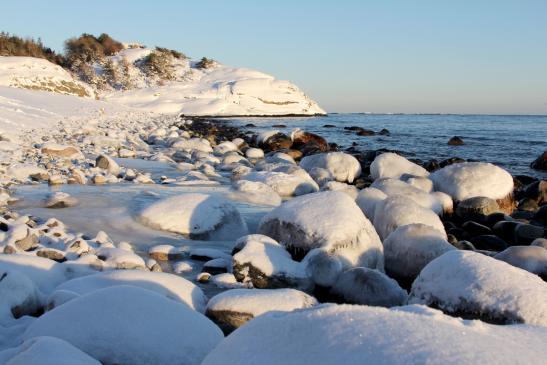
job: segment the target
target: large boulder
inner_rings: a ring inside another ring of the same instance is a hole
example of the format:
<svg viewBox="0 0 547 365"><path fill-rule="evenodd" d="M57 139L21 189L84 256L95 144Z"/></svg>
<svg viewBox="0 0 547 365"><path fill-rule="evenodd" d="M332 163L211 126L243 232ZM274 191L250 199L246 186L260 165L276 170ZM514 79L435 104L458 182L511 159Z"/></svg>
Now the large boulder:
<svg viewBox="0 0 547 365"><path fill-rule="evenodd" d="M21 339L26 340L41 336L53 336L68 342L105 364L133 365L160 364L200 364L205 356L219 343L223 336L219 328L204 316L184 304L171 300L151 291L131 286L115 286L95 291L68 302L46 313L33 322L24 333Z"/></svg>
<svg viewBox="0 0 547 365"><path fill-rule="evenodd" d="M345 268L360 266L383 270L383 249L379 238L374 228L353 200L345 193L334 191L326 191L295 198L284 203L267 214L262 220L259 227L259 232L275 239L291 251L294 257L303 257L313 249L322 248L336 254Z"/></svg>
<svg viewBox="0 0 547 365"><path fill-rule="evenodd" d="M315 168L321 168L327 170L335 181L346 182L352 183L361 173L361 167L359 161L354 157L348 154L341 152L330 152L328 153L322 153L304 157L300 162L300 166L309 172Z"/></svg>
<svg viewBox="0 0 547 365"><path fill-rule="evenodd" d="M241 177L241 180L263 183L267 185L282 197L298 196L319 191L319 186L305 171L301 170L305 173L292 174L283 172L271 171L265 171L251 172Z"/></svg>
<svg viewBox="0 0 547 365"><path fill-rule="evenodd" d="M228 201L218 196L196 193L189 193L165 198L150 205L139 213L140 221L153 228L188 235L191 239L210 240L216 239L227 240L235 239L247 233L246 224L236 207Z"/></svg>
<svg viewBox="0 0 547 365"><path fill-rule="evenodd" d="M547 249L537 246L511 246L493 257L499 260L504 261L510 264L540 276L545 281L547 281Z"/></svg>
<svg viewBox="0 0 547 365"><path fill-rule="evenodd" d="M445 364L450 365L473 364L543 364L547 355L547 329L529 326L496 326L447 317L437 310L414 306L408 306L392 309L364 306L331 304L285 313L269 313L254 319L223 340L204 360L203 365L246 364L273 365L277 364L354 365L370 364L391 365Z"/></svg>
<svg viewBox="0 0 547 365"><path fill-rule="evenodd" d="M398 179L406 174L416 176L425 177L429 176L429 172L422 167L395 153L388 152L378 155L371 164L370 169L371 175L373 179L384 178L391 178Z"/></svg>
<svg viewBox="0 0 547 365"><path fill-rule="evenodd" d="M423 304L441 309L446 313L467 318L474 318L498 324L523 323L543 326L547 326L547 284L537 276L524 270L512 266L504 262L476 252L455 250L448 252L429 263L422 271L413 284L409 299L409 304Z"/></svg>
<svg viewBox="0 0 547 365"><path fill-rule="evenodd" d="M510 214L513 209L514 203L512 197L514 185L512 176L508 172L501 168L490 163L476 162L465 162L450 165L438 170L431 174L430 178L434 183L434 189L448 194L457 202L476 197L485 197L493 199L497 201L503 211Z"/></svg>
<svg viewBox="0 0 547 365"><path fill-rule="evenodd" d="M225 333L231 332L257 316L273 311L277 311L286 312L311 307L317 304L317 300L313 297L303 292L293 289L233 289L218 294L208 301L206 314L223 329Z"/></svg>

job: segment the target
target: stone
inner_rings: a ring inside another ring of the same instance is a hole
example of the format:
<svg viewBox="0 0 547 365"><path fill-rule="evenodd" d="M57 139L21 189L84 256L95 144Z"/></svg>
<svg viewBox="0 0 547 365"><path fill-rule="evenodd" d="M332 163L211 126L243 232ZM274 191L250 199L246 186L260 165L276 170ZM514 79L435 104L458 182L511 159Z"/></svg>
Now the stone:
<svg viewBox="0 0 547 365"><path fill-rule="evenodd" d="M269 151L276 151L282 149L288 149L292 147L293 142L291 138L285 134L281 133L277 133L267 138L259 144L260 148L265 149Z"/></svg>
<svg viewBox="0 0 547 365"><path fill-rule="evenodd" d="M53 260L58 262L62 262L66 261L65 253L63 251L55 249L49 248L44 248L36 251L36 255L40 257L42 257Z"/></svg>
<svg viewBox="0 0 547 365"><path fill-rule="evenodd" d="M33 233L29 231L27 231L27 236L15 242L16 247L21 250L26 251L36 247L38 245L39 241L38 237Z"/></svg>
<svg viewBox="0 0 547 365"><path fill-rule="evenodd" d="M451 140L448 141L448 145L455 146L460 146L465 144L462 138L458 136L455 136L449 139Z"/></svg>
<svg viewBox="0 0 547 365"><path fill-rule="evenodd" d="M510 244L513 244L515 241L515 229L519 222L517 221L504 221L506 220L497 222L493 227L492 230L494 234Z"/></svg>
<svg viewBox="0 0 547 365"><path fill-rule="evenodd" d="M545 228L529 224L519 223L515 226L514 233L515 236L513 241L519 245L528 245L532 243L536 238L543 238L545 235Z"/></svg>
<svg viewBox="0 0 547 365"><path fill-rule="evenodd" d="M517 209L521 211L535 212L539 208L538 203L534 200L530 198L523 198L518 202Z"/></svg>
<svg viewBox="0 0 547 365"><path fill-rule="evenodd" d="M456 208L456 215L463 219L467 220L471 220L484 221L487 216L493 213L501 211L499 206L496 200L490 198L484 197L473 197L459 202Z"/></svg>
<svg viewBox="0 0 547 365"><path fill-rule="evenodd" d="M545 238L536 238L531 244L531 246L536 246L543 247L541 248L547 249L547 239Z"/></svg>
<svg viewBox="0 0 547 365"><path fill-rule="evenodd" d="M530 164L530 167L537 170L547 170L547 151L544 151L539 157Z"/></svg>
<svg viewBox="0 0 547 365"><path fill-rule="evenodd" d="M329 146L326 139L316 134L304 131L299 128L291 133L291 137L293 142L292 148L298 149L303 146L312 142L317 146L318 150L325 152L329 150Z"/></svg>
<svg viewBox="0 0 547 365"><path fill-rule="evenodd" d="M95 165L97 167L103 169L116 176L120 173L120 168L118 164L109 156L102 154L96 158Z"/></svg>
<svg viewBox="0 0 547 365"><path fill-rule="evenodd" d="M491 235L492 233L491 229L486 226L483 225L472 221L467 221L462 225L462 229L466 232L468 237L473 237L481 235Z"/></svg>
<svg viewBox="0 0 547 365"><path fill-rule="evenodd" d="M547 226L547 204L545 204L538 209L533 216L533 219L538 222L542 224L543 226Z"/></svg>
<svg viewBox="0 0 547 365"><path fill-rule="evenodd" d="M539 206L547 202L547 180L540 180L531 183L525 187L523 193L525 197L534 200Z"/></svg>
<svg viewBox="0 0 547 365"><path fill-rule="evenodd" d="M106 183L107 180L106 177L100 174L97 174L92 177L92 182L97 185L101 185Z"/></svg>
<svg viewBox="0 0 547 365"><path fill-rule="evenodd" d="M60 185L64 183L63 177L60 175L57 174L49 176L48 180L48 184L51 185Z"/></svg>
<svg viewBox="0 0 547 365"><path fill-rule="evenodd" d="M507 248L507 243L500 238L494 235L482 235L470 238L471 243L479 250L497 251L501 251Z"/></svg>
<svg viewBox="0 0 547 365"><path fill-rule="evenodd" d="M468 250L475 251L476 249L472 243L468 241L464 240L460 240L462 241L458 241L455 243L453 243L453 246L460 250Z"/></svg>
<svg viewBox="0 0 547 365"><path fill-rule="evenodd" d="M547 250L542 247L534 246L512 246L494 256L498 260L504 261L516 267L523 269L539 276L545 281L547 281Z"/></svg>
<svg viewBox="0 0 547 365"><path fill-rule="evenodd" d="M73 146L67 146L47 143L40 149L42 153L52 157L74 158L81 157L82 155L79 149Z"/></svg>
<svg viewBox="0 0 547 365"><path fill-rule="evenodd" d="M149 248L148 254L152 259L160 261L179 260L183 258L183 253L178 249L173 246L169 245L159 245Z"/></svg>

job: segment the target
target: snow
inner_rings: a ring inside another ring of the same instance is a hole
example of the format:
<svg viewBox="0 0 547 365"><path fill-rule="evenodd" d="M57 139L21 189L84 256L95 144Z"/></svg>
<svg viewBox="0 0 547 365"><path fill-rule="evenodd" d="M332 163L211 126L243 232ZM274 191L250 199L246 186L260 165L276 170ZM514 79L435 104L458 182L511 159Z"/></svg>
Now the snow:
<svg viewBox="0 0 547 365"><path fill-rule="evenodd" d="M155 112L190 115L223 116L256 115L277 115L298 114L302 115L325 114L324 110L295 86L287 81L280 81L269 75L253 70L219 65L213 68L204 70L196 69L188 69L188 65L176 69L180 73L188 72L189 76L183 80L172 82L168 82L164 85L131 90L114 92L105 96L107 100L133 107Z"/></svg>
<svg viewBox="0 0 547 365"><path fill-rule="evenodd" d="M282 200L280 196L270 186L258 181L240 180L233 183L232 188L233 192L229 195L231 199L248 202L254 204L274 206L280 205Z"/></svg>
<svg viewBox="0 0 547 365"><path fill-rule="evenodd" d="M422 271L413 284L409 300L409 304L433 304L444 311L450 313L478 315L487 320L505 323L523 323L543 326L547 326L547 284L537 276L521 269L512 266L502 261L475 252L455 250L448 252L429 263Z"/></svg>
<svg viewBox="0 0 547 365"><path fill-rule="evenodd" d="M138 287L152 291L181 303L187 304L191 308L200 312L204 312L206 302L206 298L201 289L189 281L181 277L167 273L155 272L149 272L137 270L116 270L82 277L71 280L59 285L51 295L55 296L58 291L69 291L81 296L94 291L109 287L128 285Z"/></svg>
<svg viewBox="0 0 547 365"><path fill-rule="evenodd" d="M400 180L389 178L381 178L383 179L378 179L370 186L384 192L387 196L402 195L413 200L416 203L425 208L433 210L436 214L442 215L444 208L443 202L435 195L427 193L420 189Z"/></svg>
<svg viewBox="0 0 547 365"><path fill-rule="evenodd" d="M0 266L0 324L6 323L13 316L19 317L23 315L31 315L37 312L41 304L41 298L40 293L35 284L25 275L18 271L10 269L6 270Z"/></svg>
<svg viewBox="0 0 547 365"><path fill-rule="evenodd" d="M229 311L250 314L255 317L271 311L282 311L286 312L298 309L311 307L318 304L316 299L305 293L294 289L233 289L218 294L209 300L207 307L207 311Z"/></svg>
<svg viewBox="0 0 547 365"><path fill-rule="evenodd" d="M536 246L512 246L497 254L493 257L499 260L504 261L512 265L541 276L547 279L547 250L542 247Z"/></svg>
<svg viewBox="0 0 547 365"><path fill-rule="evenodd" d="M166 198L153 203L140 212L139 219L145 224L154 228L187 235L193 238L210 239L214 236L220 237L225 240L235 239L247 233L247 227L237 209L229 202L218 196L196 193L189 193Z"/></svg>
<svg viewBox="0 0 547 365"><path fill-rule="evenodd" d="M298 196L319 191L318 186L309 175L294 175L281 172L259 171L257 172L251 172L241 177L241 180L251 181L264 183L273 189L278 194L282 197Z"/></svg>
<svg viewBox="0 0 547 365"><path fill-rule="evenodd" d="M100 362L94 359L85 353L73 346L69 343L57 338L44 336L30 339L26 341L18 347L10 349L4 351L0 351L0 363L7 365L101 365Z"/></svg>
<svg viewBox="0 0 547 365"><path fill-rule="evenodd" d="M383 270L383 249L379 238L374 228L355 203L347 194L335 191L327 191L307 195L289 200L273 210L262 219L259 228L259 233L272 237L284 245L300 251L305 254L315 248L323 248L336 255L341 261L344 267L362 266Z"/></svg>
<svg viewBox="0 0 547 365"><path fill-rule="evenodd" d="M444 235L438 230L430 226L422 224L410 224L399 227L387 236L387 238L383 241L386 272L391 276L397 278L409 278L413 280L428 263L446 252L456 249L451 244L447 242Z"/></svg>
<svg viewBox="0 0 547 365"><path fill-rule="evenodd" d="M348 154L341 152L330 152L328 153L322 153L304 157L300 162L300 167L309 172L314 168L322 168L328 171L336 181L352 183L361 173L361 167L359 161L354 157Z"/></svg>
<svg viewBox="0 0 547 365"><path fill-rule="evenodd" d="M53 336L68 342L105 364L130 364L134 365L155 363L162 364L200 364L204 357L219 343L223 336L219 328L201 314L184 305L147 290L130 286L117 286L94 291L88 294L72 300L44 314L31 324L23 335L23 341L40 336Z"/></svg>
<svg viewBox="0 0 547 365"><path fill-rule="evenodd" d="M418 165L409 161L405 158L395 153L390 152L381 154L375 158L370 167L371 176L375 179L382 178L390 178L399 179L402 175L407 174L422 177L426 177L430 175L425 169Z"/></svg>
<svg viewBox="0 0 547 365"><path fill-rule="evenodd" d="M469 198L481 196L497 200L505 198L512 193L514 185L512 176L506 171L499 167L489 163L477 162L466 162L447 166L432 173L430 177L434 184L435 190L444 192L451 196L455 201L461 201Z"/></svg>
<svg viewBox="0 0 547 365"><path fill-rule="evenodd" d="M286 313L269 313L254 319L227 337L205 358L203 365L250 364L272 365L277 364L312 364L321 365L333 364L360 365L366 363L382 365L455 364L543 364L547 354L547 350L544 345L547 340L547 329L527 326L496 326L451 318L438 311L415 306L405 307L395 310L365 306L329 304Z"/></svg>
<svg viewBox="0 0 547 365"><path fill-rule="evenodd" d="M66 280L68 276L66 266L49 259L34 256L19 254L12 254L10 255L0 255L0 270L17 271L29 278L37 287L42 293L49 293L58 285Z"/></svg>
<svg viewBox="0 0 547 365"><path fill-rule="evenodd" d="M356 202L367 218L374 222L375 216L376 208L381 205L378 204L387 198L387 195L379 189L369 187L361 190L356 198Z"/></svg>
<svg viewBox="0 0 547 365"><path fill-rule="evenodd" d="M342 192L346 194L350 197L355 200L359 194L359 190L353 185L351 185L344 183L336 181L328 181L321 186L321 191L338 191Z"/></svg>
<svg viewBox="0 0 547 365"><path fill-rule="evenodd" d="M442 222L437 214L431 210L423 207L414 202L415 201L403 195L394 195L383 200L376 205L374 216L373 223L380 237L384 239L398 227L415 223L420 223L428 225L442 233L442 237L446 239L446 233Z"/></svg>

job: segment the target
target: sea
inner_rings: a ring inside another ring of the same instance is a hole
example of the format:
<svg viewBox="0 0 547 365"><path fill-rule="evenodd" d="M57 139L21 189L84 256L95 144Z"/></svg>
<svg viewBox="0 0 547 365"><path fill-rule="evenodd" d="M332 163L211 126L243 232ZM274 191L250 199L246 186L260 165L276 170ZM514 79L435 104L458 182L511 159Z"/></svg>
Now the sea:
<svg viewBox="0 0 547 365"><path fill-rule="evenodd" d="M353 145L361 151L384 149L401 151L409 158L425 160L435 159L439 161L453 157L494 163L506 169L514 175L522 174L539 178L547 178L547 172L531 169L529 164L547 149L547 116L529 115L471 115L449 114L402 114L332 113L326 116L278 118L241 118L227 119L235 125L243 127L249 124L257 126L244 128L256 132L274 129L287 133L296 127L325 137L330 142L336 143L343 149ZM356 132L343 129L352 125L376 131L387 129L391 135L357 136ZM460 146L452 146L447 143L452 136L460 136L466 144ZM274 128L280 124L287 128ZM334 125L334 128L326 128L325 125Z"/></svg>

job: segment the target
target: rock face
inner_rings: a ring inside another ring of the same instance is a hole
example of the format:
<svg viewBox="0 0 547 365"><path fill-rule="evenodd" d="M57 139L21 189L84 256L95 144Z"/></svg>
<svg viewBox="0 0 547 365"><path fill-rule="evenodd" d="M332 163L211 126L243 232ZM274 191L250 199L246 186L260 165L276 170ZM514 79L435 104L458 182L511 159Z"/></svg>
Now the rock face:
<svg viewBox="0 0 547 365"><path fill-rule="evenodd" d="M236 329L255 317L272 311L283 312L287 312L299 309L308 308L318 304L316 299L307 294L297 290L291 289L257 289L253 290L245 289L234 289L226 291L215 296L208 302L206 314L210 318L221 327L225 333L229 333Z"/></svg>
<svg viewBox="0 0 547 365"><path fill-rule="evenodd" d="M434 259L447 252L455 249L451 244L447 242L442 232L430 226L422 224L410 224L399 227L388 236L384 241L385 270L389 276L402 281L411 283L425 266Z"/></svg>
<svg viewBox="0 0 547 365"><path fill-rule="evenodd" d="M98 290L70 301L44 314L31 324L23 335L23 340L44 336L52 336L66 341L105 364L141 365L154 363L169 364L200 364L203 359L222 339L222 333L213 323L201 314L184 305L144 289L126 286ZM148 316L142 313L154 314Z"/></svg>
<svg viewBox="0 0 547 365"><path fill-rule="evenodd" d="M298 197L284 203L267 214L262 220L259 227L259 232L275 239L290 250L297 257L304 257L311 249L323 248L337 255L345 267L361 266L383 270L383 249L379 238L374 228L355 203L347 194L335 191L326 191Z"/></svg>
<svg viewBox="0 0 547 365"><path fill-rule="evenodd" d="M166 198L152 204L144 209L139 215L140 221L154 228L187 235L192 239L210 240L218 237L226 240L238 238L247 233L246 225L236 208L228 201L216 196L196 193L190 193Z"/></svg>
<svg viewBox="0 0 547 365"><path fill-rule="evenodd" d="M373 269L361 268L354 268L341 273L329 292L341 299L344 303L354 304L389 307L402 305L406 302L407 294L395 281L381 272Z"/></svg>
<svg viewBox="0 0 547 365"><path fill-rule="evenodd" d="M530 167L537 170L547 170L547 151L544 151L539 157L530 164Z"/></svg>
<svg viewBox="0 0 547 365"><path fill-rule="evenodd" d="M449 252L430 262L422 271L413 284L409 299L409 304L423 304L441 309L446 313L467 318L476 318L488 322L505 324L514 323L524 323L543 326L547 326L547 285L538 276L495 259L479 253L458 250Z"/></svg>
<svg viewBox="0 0 547 365"><path fill-rule="evenodd" d="M545 329L528 326L496 326L466 321L449 317L436 310L415 306L408 306L391 309L351 305L322 305L313 308L285 313L270 313L256 318L223 340L204 360L203 365L244 364L272 365L277 364L310 364L323 365L342 364L347 365L380 364L399 365L433 363L452 365L484 363L508 365L521 362L536 365L543 364L547 354L544 344L547 340Z"/></svg>
<svg viewBox="0 0 547 365"><path fill-rule="evenodd" d="M332 152L328 153L322 153L304 157L300 162L300 166L309 172L314 168L322 168L328 171L332 177L332 179L341 182L347 182L352 183L361 173L361 168L360 164L356 158L348 154L341 152Z"/></svg>

